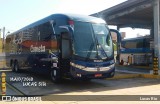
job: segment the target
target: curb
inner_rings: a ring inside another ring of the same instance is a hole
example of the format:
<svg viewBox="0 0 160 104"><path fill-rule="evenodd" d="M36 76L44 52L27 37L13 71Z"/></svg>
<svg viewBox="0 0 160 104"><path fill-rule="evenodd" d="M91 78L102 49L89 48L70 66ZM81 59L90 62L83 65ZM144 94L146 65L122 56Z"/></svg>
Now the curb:
<svg viewBox="0 0 160 104"><path fill-rule="evenodd" d="M106 78L109 79L122 79L135 78L139 78L140 76L140 74L120 74L122 75L117 75L116 77L116 75L112 78Z"/></svg>
<svg viewBox="0 0 160 104"><path fill-rule="evenodd" d="M144 74L120 74L122 75L117 75L116 77L116 75L112 78L105 78L108 79L123 79L136 78L145 78L156 79L160 79L160 75Z"/></svg>
<svg viewBox="0 0 160 104"><path fill-rule="evenodd" d="M145 78L158 79L160 79L160 75L156 75L148 74L140 74L140 77Z"/></svg>
<svg viewBox="0 0 160 104"><path fill-rule="evenodd" d="M120 65L116 64L116 67L122 67L131 68L129 67L136 68L140 68L145 69L143 68L147 69L151 69L151 67L141 66L136 66L124 65Z"/></svg>

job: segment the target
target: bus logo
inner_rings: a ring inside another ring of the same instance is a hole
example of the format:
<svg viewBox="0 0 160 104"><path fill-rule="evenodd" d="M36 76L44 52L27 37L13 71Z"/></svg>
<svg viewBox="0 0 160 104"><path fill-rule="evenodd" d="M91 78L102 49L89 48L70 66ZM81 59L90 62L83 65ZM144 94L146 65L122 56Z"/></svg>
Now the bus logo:
<svg viewBox="0 0 160 104"><path fill-rule="evenodd" d="M40 45L42 46L35 46L31 45L30 48L30 52L45 52L45 46Z"/></svg>
<svg viewBox="0 0 160 104"><path fill-rule="evenodd" d="M103 60L94 60L94 62L103 62Z"/></svg>

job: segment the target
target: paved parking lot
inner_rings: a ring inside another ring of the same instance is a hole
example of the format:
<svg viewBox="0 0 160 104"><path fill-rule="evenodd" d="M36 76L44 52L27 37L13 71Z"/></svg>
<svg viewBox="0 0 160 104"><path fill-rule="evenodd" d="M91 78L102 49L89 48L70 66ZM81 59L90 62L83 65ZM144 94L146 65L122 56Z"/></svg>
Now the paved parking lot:
<svg viewBox="0 0 160 104"><path fill-rule="evenodd" d="M86 90L91 91L89 90L100 88L107 88L107 90L112 90L130 88L142 86L145 86L156 85L160 84L160 79L154 79L142 78L138 78L138 76L134 78L124 79L95 79L88 82L80 81L65 79L62 83L58 84L55 84L51 81L49 76L41 74L34 73L29 71L23 71L19 73L15 73L10 70L9 70L5 72L7 76L6 79L8 84L12 86L20 91L25 95L42 95L53 94L57 94L67 92L79 91ZM117 72L115 76L121 75L122 76L126 74ZM25 84L25 82L31 82L34 84ZM127 74L127 75L131 76L135 74ZM43 83L40 85L37 83ZM24 79L19 79L21 78L26 78ZM34 83L35 81L37 84Z"/></svg>
<svg viewBox="0 0 160 104"><path fill-rule="evenodd" d="M88 82L80 81L75 81L67 79L65 79L62 83L58 84L54 84L50 79L51 78L47 75L39 74L28 71L22 71L19 73L15 73L10 70L1 70L1 72L3 71L6 73L7 77L6 76L7 84L7 95L34 95L38 96L38 95L42 96L42 100L49 101L54 104L64 103L68 104L72 103L73 104L85 103L83 101L112 101L117 100L124 101L128 99L129 101L131 100L140 101L140 97L144 95L149 95L149 97L153 97L150 95L160 95L160 79L158 78L143 78L141 77L137 74L132 74L116 72L116 74L114 78L110 79L95 79ZM63 95L65 96L60 96L60 98L57 100L55 95ZM160 101L160 96L156 96L158 101ZM64 101L67 97L68 102ZM127 96L129 95L137 95L135 96ZM31 82L30 85L26 83ZM21 78L26 78L24 79L19 79ZM60 101L59 103L59 99L63 102ZM127 76L126 78L124 77ZM93 95L95 96L90 96ZM54 97L55 99L52 98ZM58 101L53 101L56 100ZM91 102L94 103L96 102Z"/></svg>

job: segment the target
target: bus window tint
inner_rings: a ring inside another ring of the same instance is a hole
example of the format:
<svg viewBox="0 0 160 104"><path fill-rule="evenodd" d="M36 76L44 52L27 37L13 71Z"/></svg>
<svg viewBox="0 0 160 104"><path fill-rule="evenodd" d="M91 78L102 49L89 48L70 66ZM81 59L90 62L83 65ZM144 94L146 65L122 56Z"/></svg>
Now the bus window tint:
<svg viewBox="0 0 160 104"><path fill-rule="evenodd" d="M95 58L96 54L95 50L96 52L96 50L94 42L95 42L93 37L91 25L90 23L82 22L75 21L74 28L74 45L75 55L77 55L81 57L85 57L86 58L89 52L90 54L90 58Z"/></svg>
<svg viewBox="0 0 160 104"><path fill-rule="evenodd" d="M51 26L49 22L45 23L39 26L38 29L40 33L40 37L39 37L41 41L46 41L51 40L53 33L52 27Z"/></svg>
<svg viewBox="0 0 160 104"><path fill-rule="evenodd" d="M106 26L105 24L92 24L94 32L95 35L98 41L98 42L103 49L103 51L105 51L107 55L107 57L111 57L113 54L113 47L111 38L109 30ZM99 51L102 49L97 50ZM106 56L104 55L103 55L104 57Z"/></svg>
<svg viewBox="0 0 160 104"><path fill-rule="evenodd" d="M75 55L86 58L95 59L97 59L97 51L99 57L100 55L101 59L106 59L104 58L111 57L113 54L113 49L111 37L108 29L105 25L106 24L93 24L85 22L81 22L75 21L74 28L74 47Z"/></svg>

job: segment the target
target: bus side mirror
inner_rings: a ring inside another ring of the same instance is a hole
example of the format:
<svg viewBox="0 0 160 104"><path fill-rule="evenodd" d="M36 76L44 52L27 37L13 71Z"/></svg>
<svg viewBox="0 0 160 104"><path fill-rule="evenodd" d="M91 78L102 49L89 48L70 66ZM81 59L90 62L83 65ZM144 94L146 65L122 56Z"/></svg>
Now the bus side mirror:
<svg viewBox="0 0 160 104"><path fill-rule="evenodd" d="M63 32L64 33L65 32L69 34L71 38L70 39L72 40L73 31L73 27L72 29L69 25L64 25L66 26L59 26L59 27L62 33Z"/></svg>
<svg viewBox="0 0 160 104"><path fill-rule="evenodd" d="M59 28L64 30L72 34L73 34L73 28L72 27L68 25L63 25L65 26L59 26Z"/></svg>
<svg viewBox="0 0 160 104"><path fill-rule="evenodd" d="M116 58L117 62L121 63L120 62L120 54L121 40L121 35L119 31L114 29L110 29L110 33L115 33L117 36L117 57Z"/></svg>
<svg viewBox="0 0 160 104"><path fill-rule="evenodd" d="M59 26L59 27L62 32L66 31L64 32L69 32L69 30L68 26Z"/></svg>

